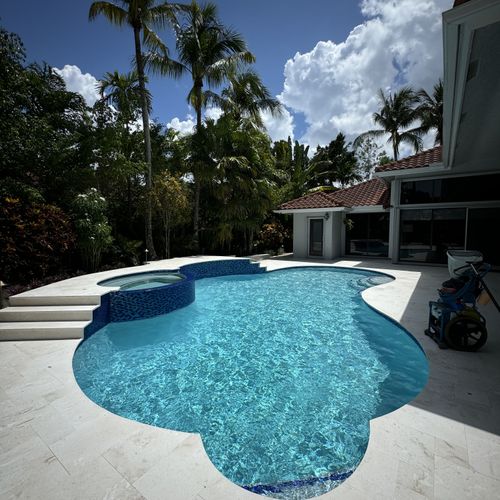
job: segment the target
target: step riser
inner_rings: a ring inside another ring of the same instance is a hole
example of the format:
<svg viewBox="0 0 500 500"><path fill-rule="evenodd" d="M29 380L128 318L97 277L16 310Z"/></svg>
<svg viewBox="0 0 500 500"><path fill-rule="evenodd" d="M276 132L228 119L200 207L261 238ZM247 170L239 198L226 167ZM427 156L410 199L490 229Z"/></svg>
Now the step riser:
<svg viewBox="0 0 500 500"><path fill-rule="evenodd" d="M79 331L75 329L64 329L48 329L47 330L41 329L28 329L4 330L0 331L0 341L34 340L50 340L73 339L79 339L83 338L83 330Z"/></svg>
<svg viewBox="0 0 500 500"><path fill-rule="evenodd" d="M52 306L56 305L60 306L67 305L100 305L100 296L39 296L13 296L9 298L9 306Z"/></svg>
<svg viewBox="0 0 500 500"><path fill-rule="evenodd" d="M88 321L92 320L92 311L9 311L5 310L0 312L0 322L16 322L21 321L21 322L44 321Z"/></svg>

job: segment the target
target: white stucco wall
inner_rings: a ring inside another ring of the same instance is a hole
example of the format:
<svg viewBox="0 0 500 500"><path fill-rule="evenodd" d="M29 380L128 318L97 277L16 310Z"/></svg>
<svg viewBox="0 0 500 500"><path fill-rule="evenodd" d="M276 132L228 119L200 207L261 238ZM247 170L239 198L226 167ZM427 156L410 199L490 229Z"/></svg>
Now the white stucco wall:
<svg viewBox="0 0 500 500"><path fill-rule="evenodd" d="M293 252L295 257L301 258L305 258L309 257L309 220L312 218L323 218L324 222L323 229L323 259L332 259L342 255L342 212L328 212L329 217L328 220L324 220L325 212L320 210L319 212L297 213L293 213Z"/></svg>

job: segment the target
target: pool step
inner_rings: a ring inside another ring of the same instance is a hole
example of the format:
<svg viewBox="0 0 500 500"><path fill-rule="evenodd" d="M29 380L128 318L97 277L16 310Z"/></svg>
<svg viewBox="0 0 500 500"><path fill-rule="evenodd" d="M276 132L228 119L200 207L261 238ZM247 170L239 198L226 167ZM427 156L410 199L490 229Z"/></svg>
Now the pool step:
<svg viewBox="0 0 500 500"><path fill-rule="evenodd" d="M100 297L64 296L38 296L20 295L9 298L10 307L0 310L0 340L39 340L72 339L83 338L85 327L92 322L93 312L99 305ZM77 302L77 304L68 304L67 298L71 302ZM92 304L86 304L89 300Z"/></svg>
<svg viewBox="0 0 500 500"><path fill-rule="evenodd" d="M10 307L0 310L0 322L11 322L58 321L88 321L92 320L93 310L97 308L97 305L74 305L44 306L16 306Z"/></svg>
<svg viewBox="0 0 500 500"><path fill-rule="evenodd" d="M80 295L76 296L68 295L36 295L27 293L21 294L9 297L9 306L56 306L79 305L100 305L100 295Z"/></svg>
<svg viewBox="0 0 500 500"><path fill-rule="evenodd" d="M91 321L34 321L30 322L0 322L0 341L11 340L45 340L68 339L78 339L83 338L84 329Z"/></svg>

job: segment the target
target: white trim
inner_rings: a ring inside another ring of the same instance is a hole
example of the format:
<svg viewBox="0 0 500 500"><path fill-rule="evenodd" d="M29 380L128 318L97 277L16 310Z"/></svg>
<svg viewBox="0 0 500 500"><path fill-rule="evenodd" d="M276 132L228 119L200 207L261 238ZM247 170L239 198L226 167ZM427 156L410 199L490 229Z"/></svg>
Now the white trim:
<svg viewBox="0 0 500 500"><path fill-rule="evenodd" d="M352 209L349 210L345 210L349 213L377 213L390 211L382 205L368 205L366 206L356 206L350 208Z"/></svg>
<svg viewBox="0 0 500 500"><path fill-rule="evenodd" d="M338 212L345 211L346 207L331 207L327 208L320 208L298 209L292 209L274 210L273 213L283 214L306 213L332 212Z"/></svg>
<svg viewBox="0 0 500 500"><path fill-rule="evenodd" d="M496 175L500 174L498 170L471 171L465 172L455 172L450 169L446 169L442 171L447 173L444 175L438 175L434 174L418 176L418 177L414 179L410 177L401 179L401 182L410 182L414 180L422 181L425 180L444 179L448 179L464 177L473 177L485 175Z"/></svg>
<svg viewBox="0 0 500 500"><path fill-rule="evenodd" d="M443 147L443 162L446 167L453 167L456 144L459 129L465 91L468 68L474 35L474 31L480 28L500 21L500 2L496 0L473 0L443 13L443 38L444 72Z"/></svg>
<svg viewBox="0 0 500 500"><path fill-rule="evenodd" d="M384 178L401 177L413 175L415 176L424 175L435 173L440 173L449 169L445 168L442 162L437 162L428 166L413 168L399 169L377 172L373 173L375 177Z"/></svg>
<svg viewBox="0 0 500 500"><path fill-rule="evenodd" d="M414 204L399 204L398 207L402 209L420 209L418 208L427 209L452 208L482 208L495 207L500 206L500 200L490 200L486 201L481 201L459 202L436 203Z"/></svg>

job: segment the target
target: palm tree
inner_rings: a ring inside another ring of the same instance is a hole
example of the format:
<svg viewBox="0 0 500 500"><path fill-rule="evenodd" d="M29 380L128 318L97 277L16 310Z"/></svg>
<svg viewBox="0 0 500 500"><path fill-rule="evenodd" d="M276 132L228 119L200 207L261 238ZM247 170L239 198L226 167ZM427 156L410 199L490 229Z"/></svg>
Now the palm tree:
<svg viewBox="0 0 500 500"><path fill-rule="evenodd" d="M401 143L406 143L411 145L418 153L422 148L422 141L421 137L425 132L420 126L412 129L407 129L420 118L420 114L417 108L419 101L417 94L409 87L404 87L393 94L390 93L386 96L381 88L379 91L379 102L381 106L380 111L373 114L373 121L382 128L371 130L358 136L354 142L354 148L358 147L361 141L367 137L374 138L383 136L389 133L389 138L387 142L392 145L394 158L397 162L399 155L399 147Z"/></svg>
<svg viewBox="0 0 500 500"><path fill-rule="evenodd" d="M142 105L142 95L139 83L138 75L136 71L122 74L117 71L112 72L107 72L97 86L102 101L112 105L119 114L119 118L126 129L131 123L137 119ZM151 105L152 97L148 90L146 90L148 105L148 112L151 112Z"/></svg>
<svg viewBox="0 0 500 500"><path fill-rule="evenodd" d="M251 70L247 70L243 72L235 72L229 76L229 85L222 91L220 96L212 92L205 92L207 100L218 106L223 110L225 114L231 114L238 123L243 118L249 118L255 126L261 129L264 127L261 114L264 110L269 112L274 116L282 114L282 105L278 100L272 97L269 91L265 86L256 72Z"/></svg>
<svg viewBox="0 0 500 500"><path fill-rule="evenodd" d="M185 9L186 18L184 23L177 27L177 40L176 45L179 61L174 61L164 54L151 54L148 60L149 64L155 71L176 77L186 73L191 75L193 85L188 93L187 100L193 107L196 113L196 135L201 136L195 141L202 144L202 111L207 103L207 96L203 89L205 85L209 87L216 87L220 85L234 72L235 66L244 63L253 63L256 59L248 50L245 42L240 34L223 26L217 18L217 6L211 2L201 6L194 0ZM203 163L202 158L198 158L194 179L195 189L193 223L193 243L197 251L199 244L199 216L200 194L201 188L199 166Z"/></svg>
<svg viewBox="0 0 500 500"><path fill-rule="evenodd" d="M89 21L94 20L101 15L108 19L111 23L121 27L127 25L131 27L134 35L135 51L135 62L141 98L142 117L145 147L145 156L147 167L146 183L147 187L146 234L146 246L152 259L156 259L152 233L152 178L151 155L151 144L149 124L149 110L144 67L144 56L142 52L141 41L147 46L168 55L167 49L154 30L164 28L168 25L176 22L175 13L180 7L176 4L170 4L166 2L158 4L155 0L116 0L114 1L96 1L91 4L89 11Z"/></svg>
<svg viewBox="0 0 500 500"><path fill-rule="evenodd" d="M436 129L435 144L442 144L443 134L443 83L440 78L433 88L433 92L431 97L423 88L417 94L421 103L418 108L422 122L422 128L426 133L432 129Z"/></svg>
<svg viewBox="0 0 500 500"><path fill-rule="evenodd" d="M138 175L138 167L137 162L132 159L133 153L131 145L131 126L134 121L137 120L141 112L142 95L139 83L138 75L136 71L122 74L117 71L112 72L107 72L97 86L97 88L101 96L101 102L111 105L117 111L117 122L121 127L121 161L119 173L126 179L127 187L127 214L130 219L132 207L131 193L133 177ZM152 98L148 90L146 90L148 105L148 111L150 111Z"/></svg>

